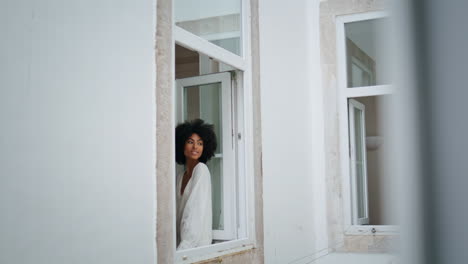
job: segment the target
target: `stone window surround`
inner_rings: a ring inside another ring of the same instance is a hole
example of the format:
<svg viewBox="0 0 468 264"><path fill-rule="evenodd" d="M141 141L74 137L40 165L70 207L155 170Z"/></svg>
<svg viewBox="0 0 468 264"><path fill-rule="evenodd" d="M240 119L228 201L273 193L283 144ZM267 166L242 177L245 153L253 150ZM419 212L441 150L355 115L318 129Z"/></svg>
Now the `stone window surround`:
<svg viewBox="0 0 468 264"><path fill-rule="evenodd" d="M174 190L173 181L170 176L175 165L174 158L174 123L173 116L174 108L172 104L174 97L174 64L173 51L174 47L173 34L172 0L156 0L156 59L156 88L156 181L156 239L157 263L174 263L175 256L174 239L175 227L174 222ZM260 84L259 72L258 11L258 0L250 0L251 21L251 42L252 56L251 60L252 70L253 124L254 175L255 223L255 238L256 243L254 248L224 255L201 261L200 263L264 263L263 246L263 216L261 154Z"/></svg>
<svg viewBox="0 0 468 264"><path fill-rule="evenodd" d="M346 234L344 228L344 212L342 194L342 181L340 164L340 157L338 108L338 95L336 35L336 17L339 16L378 11L384 11L387 3L383 0L358 0L354 1L344 0L322 0L320 4L320 39L322 78L324 97L325 116L324 120L330 120L325 123L326 169L327 205L328 233L329 250L345 252L370 252L374 253L390 252L395 251L393 247L399 235L391 234L368 234L364 235L352 234Z"/></svg>

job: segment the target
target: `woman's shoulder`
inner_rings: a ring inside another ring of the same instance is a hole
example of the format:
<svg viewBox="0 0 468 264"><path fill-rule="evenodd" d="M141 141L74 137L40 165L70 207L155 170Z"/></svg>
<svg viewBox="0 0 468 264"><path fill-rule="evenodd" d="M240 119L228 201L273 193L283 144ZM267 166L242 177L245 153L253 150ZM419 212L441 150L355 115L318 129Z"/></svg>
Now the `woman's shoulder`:
<svg viewBox="0 0 468 264"><path fill-rule="evenodd" d="M210 176L210 173L208 168L206 164L201 162L200 162L195 166L194 170L194 174L198 176L199 177L203 177L201 176L206 175Z"/></svg>
<svg viewBox="0 0 468 264"><path fill-rule="evenodd" d="M211 186L211 175L207 166L207 165L201 162L200 162L195 166L194 170L193 175L194 184L200 186Z"/></svg>
<svg viewBox="0 0 468 264"><path fill-rule="evenodd" d="M206 164L202 162L200 162L195 166L194 170L203 171L203 172L205 171L209 171L209 170Z"/></svg>

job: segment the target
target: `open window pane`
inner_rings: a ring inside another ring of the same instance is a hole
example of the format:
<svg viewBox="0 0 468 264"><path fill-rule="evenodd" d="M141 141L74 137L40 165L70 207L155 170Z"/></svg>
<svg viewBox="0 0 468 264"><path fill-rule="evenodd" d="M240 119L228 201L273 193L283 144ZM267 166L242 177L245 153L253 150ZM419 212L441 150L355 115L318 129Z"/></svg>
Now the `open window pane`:
<svg viewBox="0 0 468 264"><path fill-rule="evenodd" d="M237 236L236 218L237 220L236 193L236 186L235 153L233 141L232 127L231 84L231 73L227 72L223 72L178 79L176 80L177 86L178 108L178 122L200 118L206 122L214 125L214 129L218 140L218 147L214 156L207 164L211 175L212 189L212 209L213 217L212 221L213 233L213 239L215 242L235 239Z"/></svg>
<svg viewBox="0 0 468 264"><path fill-rule="evenodd" d="M206 122L214 125L214 129L218 139L223 139L221 123L221 115L222 109L220 108L221 104L221 83L214 83L210 84L184 87L184 115L185 119L190 120L198 118L202 119ZM216 151L216 157L209 161L207 165L209 168L212 180L212 195L213 217L213 229L218 230L224 230L223 215L223 190L222 155L222 144L218 144L218 147Z"/></svg>
<svg viewBox="0 0 468 264"><path fill-rule="evenodd" d="M363 140L362 121L363 111L355 108L354 111L354 117L355 141L355 158L356 156L355 165L356 174L357 196L357 207L358 211L357 214L358 218L366 218L366 203L367 205L365 194L365 175L363 145L362 138Z"/></svg>
<svg viewBox="0 0 468 264"><path fill-rule="evenodd" d="M241 55L241 17L241 0L203 0L199 1L183 0L174 0L175 22L176 26L180 27L219 46L236 54Z"/></svg>
<svg viewBox="0 0 468 264"><path fill-rule="evenodd" d="M354 212L353 211L354 224L369 224L368 209L367 178L366 155L366 145L365 140L366 136L365 127L365 106L357 101L350 98L349 103L349 124L350 146L350 171L353 188L352 197Z"/></svg>
<svg viewBox="0 0 468 264"><path fill-rule="evenodd" d="M389 146L385 144L386 140L391 138L391 132L388 121L389 111L393 110L389 108L392 98L389 94L381 96L376 96L356 97L352 99L348 99L349 141L349 171L351 187L351 195L352 225L359 225L367 224L372 225L394 225L398 223L396 215L392 213L396 211L396 201L397 186L395 180L395 175L388 168L388 162L392 155L389 151Z"/></svg>
<svg viewBox="0 0 468 264"><path fill-rule="evenodd" d="M381 18L348 23L345 24L346 46L347 80L347 84L348 88L367 86L390 84L390 68L389 57L391 49L388 37L389 27L388 18Z"/></svg>

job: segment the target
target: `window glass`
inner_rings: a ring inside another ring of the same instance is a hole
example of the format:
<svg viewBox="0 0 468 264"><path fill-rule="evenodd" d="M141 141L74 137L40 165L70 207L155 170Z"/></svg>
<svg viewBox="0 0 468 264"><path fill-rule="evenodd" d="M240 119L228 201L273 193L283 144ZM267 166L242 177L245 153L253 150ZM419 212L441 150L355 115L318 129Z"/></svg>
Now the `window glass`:
<svg viewBox="0 0 468 264"><path fill-rule="evenodd" d="M238 55L242 55L241 46L241 0L201 0L197 1L189 0L174 0L175 24L188 31ZM232 48L234 44L235 48Z"/></svg>
<svg viewBox="0 0 468 264"><path fill-rule="evenodd" d="M240 43L240 37L233 37L235 38L230 38L215 40L210 41L214 44L224 48L229 51L235 54L237 54L239 55L241 50Z"/></svg>
<svg viewBox="0 0 468 264"><path fill-rule="evenodd" d="M365 188L365 174L364 161L363 159L364 155L362 147L363 144L362 139L363 134L362 127L362 110L355 108L354 111L355 144L356 156L355 154L356 160L356 178L358 211L357 214L358 218L362 218L366 217L365 208L366 204L365 193L364 186Z"/></svg>
<svg viewBox="0 0 468 264"><path fill-rule="evenodd" d="M213 186L212 191L212 211L213 219L212 226L214 230L224 230L223 207L224 197L223 192L222 161L222 157L213 157L208 163L207 165L209 169L211 174L212 186Z"/></svg>
<svg viewBox="0 0 468 264"><path fill-rule="evenodd" d="M388 38L389 28L388 18L381 18L348 23L345 24L346 46L347 80L347 84L348 88L367 86L390 84L390 70L389 56L391 49Z"/></svg>
<svg viewBox="0 0 468 264"><path fill-rule="evenodd" d="M214 125L214 129L218 139L218 146L215 154L216 156L206 163L210 171L212 184L212 196L213 218L213 229L218 230L223 230L223 179L222 168L223 164L222 149L222 144L221 140L223 137L222 133L221 98L221 83L213 83L204 85L184 87L184 120L192 120L198 118L202 119L206 122Z"/></svg>

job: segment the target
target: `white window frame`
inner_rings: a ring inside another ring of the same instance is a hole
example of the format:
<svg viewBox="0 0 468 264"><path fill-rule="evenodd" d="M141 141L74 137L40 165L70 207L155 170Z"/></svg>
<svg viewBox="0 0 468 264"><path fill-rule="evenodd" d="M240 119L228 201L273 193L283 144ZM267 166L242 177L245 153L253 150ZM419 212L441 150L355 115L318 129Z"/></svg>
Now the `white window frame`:
<svg viewBox="0 0 468 264"><path fill-rule="evenodd" d="M368 191L367 174L367 169L364 170L363 181L364 199L365 203L364 208L364 217L360 218L358 216L358 198L357 173L357 169L354 163L357 159L356 154L356 136L355 132L356 132L355 126L354 113L355 109L360 110L361 112L361 123L359 124L361 133L361 146L359 146L362 150L362 156L363 168L367 168L367 161L365 143L366 139L365 124L365 105L353 99L348 99L348 111L349 133L350 158L351 162L350 161L351 190L353 210L352 211L352 222L361 225L369 223Z"/></svg>
<svg viewBox="0 0 468 264"><path fill-rule="evenodd" d="M235 123L237 155L237 193L238 197L237 206L238 239L234 240L191 249L176 251L176 245L173 246L176 263L191 263L251 249L256 247L255 232L254 183L254 176L253 115L252 76L250 34L250 0L241 0L241 24L241 42L242 57L234 54L173 24L173 33L174 43L207 56L237 69L235 76L237 86L233 95L235 103L233 107ZM171 58L174 62L175 55L173 50ZM173 178L175 187L175 167ZM174 96L174 106L177 100ZM174 222L174 236L176 226ZM220 38L226 38L223 34ZM174 115L173 120L177 120ZM174 217L176 212L174 207ZM174 81L174 90L176 89Z"/></svg>
<svg viewBox="0 0 468 264"><path fill-rule="evenodd" d="M348 104L348 99L353 98L372 96L389 95L395 93L393 85L381 85L347 88L347 82L346 42L345 29L345 24L347 23L389 17L389 13L384 11L370 12L336 16L336 33L337 67L338 91L338 103L340 146L340 163L341 167L344 219L344 229L346 235L363 235L367 234L372 235L378 234L379 235L394 234L398 233L399 227L395 225L361 225L353 224L353 217L352 178L350 171L349 145L350 147L349 137Z"/></svg>
<svg viewBox="0 0 468 264"><path fill-rule="evenodd" d="M222 191L223 195L223 210L224 230L213 230L213 240L232 240L237 238L237 227L236 188L236 173L235 158L234 135L232 134L233 128L232 112L231 73L227 72L220 73L216 73L185 78L176 80L177 106L178 106L177 117L177 123L181 123L187 119L183 116L185 112L184 105L183 91L185 87L189 87L217 83L221 83L222 129L222 136L221 140L223 153L214 156L223 159L222 173L223 177Z"/></svg>

